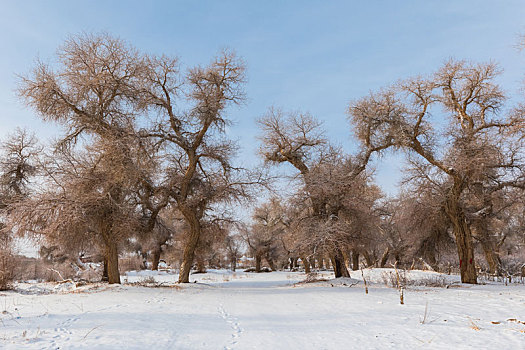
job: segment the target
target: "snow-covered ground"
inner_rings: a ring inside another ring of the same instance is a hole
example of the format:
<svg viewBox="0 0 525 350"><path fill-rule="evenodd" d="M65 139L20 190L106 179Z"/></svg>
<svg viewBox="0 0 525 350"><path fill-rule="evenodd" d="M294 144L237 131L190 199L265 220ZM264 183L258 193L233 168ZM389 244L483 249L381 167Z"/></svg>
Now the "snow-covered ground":
<svg viewBox="0 0 525 350"><path fill-rule="evenodd" d="M421 281L404 292L405 305L399 305L399 291L385 286L384 281L394 271L385 269L364 270L370 293L366 293L360 271L352 272L352 279L332 280L310 283L296 283L305 279L304 273L292 272L253 273L216 271L191 276L196 283L181 285L173 284L177 276L168 272L143 271L123 276L124 286L97 284L76 287L72 284L25 283L17 285L17 290L0 293L0 348L5 349L302 349L416 349L420 348L445 349L525 349L525 313L525 285L493 283L473 286L458 284L457 277L418 271L407 273L406 280ZM449 288L420 286L424 283L450 284ZM324 271L317 277L329 279L333 276ZM138 284L153 284L153 278L160 287L145 287Z"/></svg>

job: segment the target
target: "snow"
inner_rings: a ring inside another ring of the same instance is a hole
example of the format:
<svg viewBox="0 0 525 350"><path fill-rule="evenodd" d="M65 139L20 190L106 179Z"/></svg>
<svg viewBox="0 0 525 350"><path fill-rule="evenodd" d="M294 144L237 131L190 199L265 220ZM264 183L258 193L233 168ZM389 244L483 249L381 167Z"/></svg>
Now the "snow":
<svg viewBox="0 0 525 350"><path fill-rule="evenodd" d="M525 286L521 284L490 283L483 285L461 285L456 277L421 271L407 272L405 277L410 283L405 292L405 305L400 305L398 291L383 284L393 269L363 270L370 291L366 295L360 271L352 272L351 278L333 280L331 272L321 272L316 277L320 280L297 283L305 279L305 274L297 272L248 273L217 270L191 276L193 284L175 285L177 275L171 271L147 271L131 272L122 277L124 285L91 284L74 286L69 283L20 283L16 290L0 293L1 322L0 329L0 349L143 349L153 347L157 349L381 349L390 348L475 349L486 348L517 349L525 347L525 310ZM437 278L450 288L421 285Z"/></svg>

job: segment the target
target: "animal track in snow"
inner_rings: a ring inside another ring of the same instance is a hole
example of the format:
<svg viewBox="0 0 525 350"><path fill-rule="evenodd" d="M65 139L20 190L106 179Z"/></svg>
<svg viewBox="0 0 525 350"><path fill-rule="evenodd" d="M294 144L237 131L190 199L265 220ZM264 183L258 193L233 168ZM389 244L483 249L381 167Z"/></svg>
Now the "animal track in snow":
<svg viewBox="0 0 525 350"><path fill-rule="evenodd" d="M229 325L232 329L232 333L230 346L225 346L224 349L227 350L231 350L233 346L237 344L240 337L244 330L243 329L237 319L227 312L224 308L222 304L218 306L218 311L220 315Z"/></svg>

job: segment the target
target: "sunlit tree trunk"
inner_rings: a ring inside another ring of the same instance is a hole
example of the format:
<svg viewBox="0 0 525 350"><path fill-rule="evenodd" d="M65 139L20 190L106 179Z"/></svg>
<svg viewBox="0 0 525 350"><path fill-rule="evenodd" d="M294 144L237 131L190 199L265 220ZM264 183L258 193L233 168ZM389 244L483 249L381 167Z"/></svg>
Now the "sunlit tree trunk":
<svg viewBox="0 0 525 350"><path fill-rule="evenodd" d="M461 281L462 283L477 284L477 275L475 267L473 243L473 240L471 231L464 214L463 209L460 204L460 196L464 186L461 179L454 179L454 184L447 198L445 206L445 211L452 223L459 258Z"/></svg>
<svg viewBox="0 0 525 350"><path fill-rule="evenodd" d="M182 261L179 274L179 283L189 283L189 277L193 263L195 255L195 251L197 247L200 237L200 230L201 230L199 221L195 214L191 211L184 211L183 214L189 224L189 232L184 248Z"/></svg>

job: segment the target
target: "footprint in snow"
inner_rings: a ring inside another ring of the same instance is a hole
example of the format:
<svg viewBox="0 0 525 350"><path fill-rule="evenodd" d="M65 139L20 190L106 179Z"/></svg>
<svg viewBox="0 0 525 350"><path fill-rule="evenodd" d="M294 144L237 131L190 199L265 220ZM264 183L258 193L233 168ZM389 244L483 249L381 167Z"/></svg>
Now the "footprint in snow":
<svg viewBox="0 0 525 350"><path fill-rule="evenodd" d="M229 324L233 331L231 337L232 338L230 346L225 346L224 349L227 350L232 350L231 346L233 346L237 344L238 340L243 332L243 330L240 324L236 318L232 316L227 312L226 311L222 305L218 306L218 311L221 317Z"/></svg>

